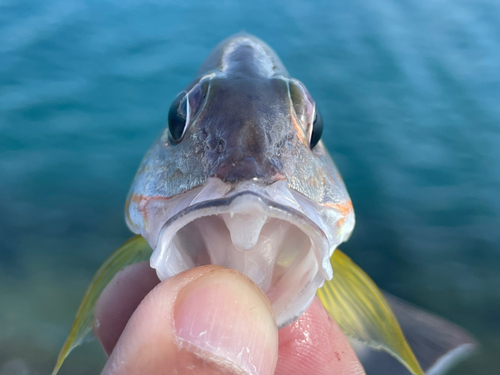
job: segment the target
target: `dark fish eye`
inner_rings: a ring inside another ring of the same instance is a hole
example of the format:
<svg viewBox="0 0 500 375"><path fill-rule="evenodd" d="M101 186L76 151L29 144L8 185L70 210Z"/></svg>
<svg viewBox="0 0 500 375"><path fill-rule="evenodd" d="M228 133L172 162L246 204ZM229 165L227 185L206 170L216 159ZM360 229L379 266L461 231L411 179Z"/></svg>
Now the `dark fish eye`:
<svg viewBox="0 0 500 375"><path fill-rule="evenodd" d="M289 83L289 92L295 113L298 119L304 124L308 122L312 112L312 106L303 87L300 83L291 80Z"/></svg>
<svg viewBox="0 0 500 375"><path fill-rule="evenodd" d="M201 108L204 101L208 92L209 86L209 80L203 80L195 85L192 90L188 94L189 100L190 112L193 117L194 118Z"/></svg>
<svg viewBox="0 0 500 375"><path fill-rule="evenodd" d="M318 110L315 106L314 101L308 91L303 84L296 80L289 80L289 93L297 119L302 123L304 127L309 126L313 113L315 117L312 126L310 141L310 148L313 149L319 141L321 137L323 129L323 123L322 118Z"/></svg>
<svg viewBox="0 0 500 375"><path fill-rule="evenodd" d="M317 108L315 110L315 118L313 124L312 132L311 136L310 145L311 149L312 149L316 146L320 139L322 134L323 128L323 121L321 116Z"/></svg>
<svg viewBox="0 0 500 375"><path fill-rule="evenodd" d="M179 143L183 136L189 123L195 118L203 106L204 101L208 93L209 87L209 80L202 80L196 84L189 90L185 90L178 94L171 106L168 113L168 124L171 143Z"/></svg>
<svg viewBox="0 0 500 375"><path fill-rule="evenodd" d="M171 139L174 143L178 143L184 133L186 126L188 118L189 109L189 105L187 97L185 92L181 92L174 100L170 108L168 115L168 125Z"/></svg>

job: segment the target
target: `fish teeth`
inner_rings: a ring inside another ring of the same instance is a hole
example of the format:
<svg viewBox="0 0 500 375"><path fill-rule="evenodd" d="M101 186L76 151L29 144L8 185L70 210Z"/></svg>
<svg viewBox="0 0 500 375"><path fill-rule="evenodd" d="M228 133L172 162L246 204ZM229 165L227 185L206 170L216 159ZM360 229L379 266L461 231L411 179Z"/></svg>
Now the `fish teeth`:
<svg viewBox="0 0 500 375"><path fill-rule="evenodd" d="M251 250L257 244L262 229L267 220L267 216L260 213L237 213L231 212L231 213L221 215L230 233L231 240L233 244L238 250L245 251Z"/></svg>

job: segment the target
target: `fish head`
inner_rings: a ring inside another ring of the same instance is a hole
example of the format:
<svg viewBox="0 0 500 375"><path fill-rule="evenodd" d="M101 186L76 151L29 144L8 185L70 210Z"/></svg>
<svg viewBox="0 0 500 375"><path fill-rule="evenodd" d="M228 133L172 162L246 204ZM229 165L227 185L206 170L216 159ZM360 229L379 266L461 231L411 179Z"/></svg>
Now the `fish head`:
<svg viewBox="0 0 500 375"><path fill-rule="evenodd" d="M154 250L150 263L162 281L189 268L209 264L216 264L237 270L248 276L267 294L274 309L279 328L293 322L307 309L319 287L333 276L329 258L340 243L347 240L354 226L354 214L350 198L334 163L321 141L322 121L314 100L301 82L290 77L285 67L273 50L262 41L247 34L238 34L222 42L209 56L198 72L198 76L174 100L169 111L168 124L145 155L134 180L127 200L126 219L131 230L144 236Z"/></svg>

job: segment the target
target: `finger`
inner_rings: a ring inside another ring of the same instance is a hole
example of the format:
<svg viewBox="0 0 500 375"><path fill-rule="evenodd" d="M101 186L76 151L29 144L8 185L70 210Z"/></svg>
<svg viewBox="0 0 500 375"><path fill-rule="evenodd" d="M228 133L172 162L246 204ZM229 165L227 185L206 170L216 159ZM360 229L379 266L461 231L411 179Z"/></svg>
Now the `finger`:
<svg viewBox="0 0 500 375"><path fill-rule="evenodd" d="M324 375L357 375L366 374L350 344L337 325L326 312L317 296L306 312L295 322L279 331L279 357L276 370L276 375L301 375L305 374Z"/></svg>
<svg viewBox="0 0 500 375"><path fill-rule="evenodd" d="M103 372L104 375L160 374L169 374L176 373L181 375L196 374L204 375L217 374L239 374L243 373L269 375L273 374L277 362L278 337L274 314L267 298L259 288L243 275L235 271L213 266L205 266L189 270L157 285L142 301L132 315L111 354ZM102 327L97 332L104 332Z"/></svg>
<svg viewBox="0 0 500 375"><path fill-rule="evenodd" d="M329 374L336 373L363 374L362 369L347 341L339 331L338 327L329 317L324 310L319 301L315 300L303 316L294 324L279 331L279 338L280 344L278 365L276 371L276 375L287 374L291 375L307 373L316 374ZM159 281L154 270L150 268L147 262L143 262L128 267L121 271L106 288L97 304L96 311L96 320L101 323L94 328L94 333L99 339L107 354L111 353L128 320L143 298Z"/></svg>
<svg viewBox="0 0 500 375"><path fill-rule="evenodd" d="M156 274L156 271L149 266L149 262L141 262L126 267L117 273L110 283L106 287L103 291L97 303L95 308L94 334L99 340L106 354L110 355L131 316L145 296L160 282Z"/></svg>

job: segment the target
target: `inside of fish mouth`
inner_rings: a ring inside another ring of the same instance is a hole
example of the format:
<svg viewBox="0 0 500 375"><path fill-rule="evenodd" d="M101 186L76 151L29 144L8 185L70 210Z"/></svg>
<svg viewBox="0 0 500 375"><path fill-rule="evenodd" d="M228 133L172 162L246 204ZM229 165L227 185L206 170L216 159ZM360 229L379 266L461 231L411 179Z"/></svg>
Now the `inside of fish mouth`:
<svg viewBox="0 0 500 375"><path fill-rule="evenodd" d="M153 256L151 264L156 269L160 279L165 279L188 269L209 264L219 265L236 270L246 275L266 293L274 309L279 326L286 325L302 314L311 302L320 283L318 279L319 269L317 254L318 241L314 239L298 224L284 215L274 212L266 212L258 205L248 204L237 205L233 207L208 209L192 212L189 218L178 219L179 223L164 231L160 238L156 252Z"/></svg>

